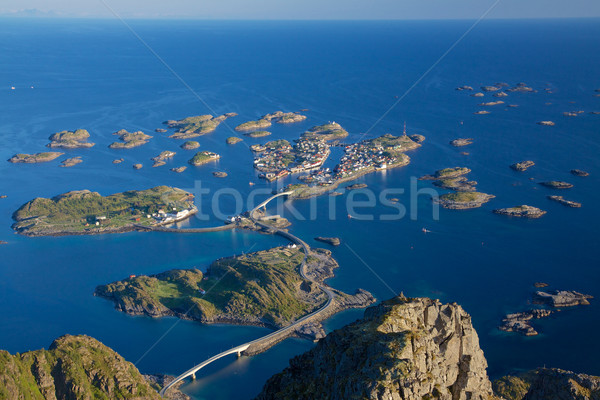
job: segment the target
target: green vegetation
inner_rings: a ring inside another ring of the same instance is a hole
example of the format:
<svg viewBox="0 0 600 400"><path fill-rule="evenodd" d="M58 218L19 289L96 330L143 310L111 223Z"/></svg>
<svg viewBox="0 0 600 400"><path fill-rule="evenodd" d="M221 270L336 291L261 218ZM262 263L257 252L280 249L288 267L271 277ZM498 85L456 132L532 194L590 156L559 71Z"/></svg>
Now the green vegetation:
<svg viewBox="0 0 600 400"><path fill-rule="evenodd" d="M260 129L268 127L269 127L273 124L267 119L261 119L259 120L246 122L239 125L234 129L237 131L247 131Z"/></svg>
<svg viewBox="0 0 600 400"><path fill-rule="evenodd" d="M108 146L112 149L129 149L137 147L146 144L153 136L147 135L140 131L133 132L129 132L123 129L122 129L112 134L118 135L121 142L115 142Z"/></svg>
<svg viewBox="0 0 600 400"><path fill-rule="evenodd" d="M199 166L218 159L221 157L217 154L212 152L206 151L201 151L196 154L193 158L189 160L189 163L195 166Z"/></svg>
<svg viewBox="0 0 600 400"><path fill-rule="evenodd" d="M244 135L252 138L256 138L263 137L271 135L271 132L266 131L262 130L258 130L260 131L249 132L251 133L245 133Z"/></svg>
<svg viewBox="0 0 600 400"><path fill-rule="evenodd" d="M302 135L302 138L307 139L312 139L317 138L328 141L331 140L344 138L348 136L348 132L340 126L342 125L335 122L331 122L323 125L313 127Z"/></svg>
<svg viewBox="0 0 600 400"><path fill-rule="evenodd" d="M232 145L240 142L244 139L242 139L238 137L232 136L227 138L226 141L227 144Z"/></svg>
<svg viewBox="0 0 600 400"><path fill-rule="evenodd" d="M22 399L33 400L56 399L75 399L118 400L133 399L160 400L160 396L143 377L133 364L125 360L118 354L98 341L87 336L74 336L66 335L54 341L48 350L38 350L12 355L5 351L0 351L0 400Z"/></svg>
<svg viewBox="0 0 600 400"><path fill-rule="evenodd" d="M20 153L13 156L8 161L12 163L35 163L48 162L53 160L59 157L65 153L59 152L43 152L35 154L26 154Z"/></svg>
<svg viewBox="0 0 600 400"><path fill-rule="evenodd" d="M63 131L53 134L48 138L52 141L46 146L52 148L58 147L65 148L87 148L92 147L96 144L86 141L90 136L89 131L82 129L78 129L75 131Z"/></svg>
<svg viewBox="0 0 600 400"><path fill-rule="evenodd" d="M50 199L44 198L37 198L21 206L13 215L16 222L12 227L19 233L32 236L71 234L82 234L107 233L132 229L134 224L150 225L155 223L153 218L147 218L148 214L156 213L159 209L171 210L175 208L179 210L193 208L192 195L180 189L164 186L159 186L151 189L140 191L128 191L103 197L98 193L85 190L68 192Z"/></svg>
<svg viewBox="0 0 600 400"><path fill-rule="evenodd" d="M461 203L476 202L480 200L482 195L486 195L484 193L474 192L459 192L457 193L450 193L440 196L440 199Z"/></svg>
<svg viewBox="0 0 600 400"><path fill-rule="evenodd" d="M506 376L496 380L492 383L494 392L498 395L507 400L520 400L524 398L531 386L532 377L530 373L522 376L523 377L510 376Z"/></svg>
<svg viewBox="0 0 600 400"><path fill-rule="evenodd" d="M204 115L189 117L179 120L172 120L166 121L167 127L176 129L176 132L170 138L183 139L204 135L213 132L223 121L238 114L232 113L227 113L214 118L212 115Z"/></svg>
<svg viewBox="0 0 600 400"><path fill-rule="evenodd" d="M293 123L302 121L306 119L306 116L293 112L287 112L287 113L280 111L276 111L276 112L268 114L262 117L263 120L267 120L269 121L274 120L278 123L284 124L289 123Z"/></svg>
<svg viewBox="0 0 600 400"><path fill-rule="evenodd" d="M304 256L298 249L290 249L279 247L272 249L235 257L217 260L210 266L205 274L196 269L182 270L173 270L151 276L140 276L98 287L95 294L115 301L117 309L133 314L144 314L152 316L175 315L183 316L206 323L225 321L248 324L264 324L282 326L311 311L318 305L302 300L307 291L319 291L312 283L303 280L296 271Z"/></svg>

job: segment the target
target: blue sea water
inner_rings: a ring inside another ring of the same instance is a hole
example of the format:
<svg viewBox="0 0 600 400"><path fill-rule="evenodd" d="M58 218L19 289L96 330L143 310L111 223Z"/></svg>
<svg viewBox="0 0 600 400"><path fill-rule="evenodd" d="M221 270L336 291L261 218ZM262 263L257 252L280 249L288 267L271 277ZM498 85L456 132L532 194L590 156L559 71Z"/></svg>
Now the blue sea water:
<svg viewBox="0 0 600 400"><path fill-rule="evenodd" d="M92 296L95 286L135 274L152 274L172 268L205 267L218 257L263 249L286 243L282 238L238 231L196 235L146 233L30 239L11 233L12 213L25 202L39 196L50 197L70 190L89 189L105 194L162 185L193 189L199 183L212 191L234 187L245 196L254 188L269 188L252 170L252 154L243 142L231 147L224 144L233 126L272 111L306 109L307 121L286 126L274 124L270 138L244 140L248 145L278 138L294 139L311 126L334 120L351 132L348 141L401 131L405 120L410 133L421 133L427 138L420 149L411 153L410 166L360 178L376 193L389 188L404 188L407 192L397 196L409 210L411 179L448 166L469 166L480 190L497 197L479 209L464 211L441 210L435 219L429 197L422 194L414 205L418 218L386 221L376 217L391 210L378 203L373 221L347 218L346 195L291 203L305 218L316 210L317 220L298 218L286 211L293 223L291 231L314 245L313 236L339 236L345 244L332 250L340 265L330 285L349 292L361 287L383 300L403 291L406 295L435 297L445 302L458 302L471 314L493 376L544 365L600 375L600 345L596 339L600 324L598 298L589 306L563 311L536 324L542 334L530 339L495 329L504 313L526 309L535 281L547 281L554 288L578 290L599 297L598 251L600 116L587 113L600 110L600 98L593 95L600 86L600 20L483 21L371 130L373 125L471 25L472 21L365 22L283 22L129 21L143 43L118 20L1 20L0 24L0 159L5 160L16 153L44 151L48 135L66 129L89 129L95 148L67 151L68 156L83 156L83 163L71 168L59 168L57 162L25 166L0 162L0 209L0 253L0 347L14 353L47 346L62 334L89 334L110 346L147 373L178 373L224 349L264 334L266 329L250 327L206 326L186 321L127 316L114 310L109 302ZM203 370L199 379L183 388L196 399L253 398L269 376L285 367L289 359L314 345L304 340L287 340L265 353L251 358L223 359ZM168 168L185 164L194 152L178 149L180 142L154 131L166 120L201 114L227 112L240 114L209 135L198 138L202 149L222 154L220 162L174 174ZM453 88L465 84L477 87L498 82L525 82L539 92L526 94L513 93L503 100L518 108L492 107L490 115L473 115L478 103L496 98L474 98ZM155 136L146 146L120 151L107 149L117 129L140 130ZM582 209L566 208L545 198L554 192L536 183L551 179L571 181L576 187L558 194L583 203ZM549 212L539 220L510 219L490 213L492 209L523 204L535 205ZM334 317L325 324L329 331L361 317L362 311L352 310ZM150 158L167 149L179 153L163 167L151 169ZM526 159L534 160L537 165L524 174L511 171L507 165ZM474 144L457 150L447 144L456 137L473 137ZM198 226L219 224L214 216L207 220L194 219L187 224ZM232 200L224 197L221 212L228 215L235 210ZM570 175L572 167L590 171L587 179ZM563 111L586 110L578 117L563 117ZM216 169L230 174L225 180L211 176ZM555 127L538 126L539 120L554 120ZM432 188L428 181L418 181L418 189ZM130 168L135 161L145 164L139 172ZM122 156L126 161L116 166L111 161ZM199 205L211 212L208 200Z"/></svg>

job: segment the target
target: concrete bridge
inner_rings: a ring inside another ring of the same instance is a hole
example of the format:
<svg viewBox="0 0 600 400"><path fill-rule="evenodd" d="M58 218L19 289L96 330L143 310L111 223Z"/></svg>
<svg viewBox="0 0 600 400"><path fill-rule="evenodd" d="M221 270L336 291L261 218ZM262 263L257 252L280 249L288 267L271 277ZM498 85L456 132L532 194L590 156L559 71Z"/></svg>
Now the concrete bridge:
<svg viewBox="0 0 600 400"><path fill-rule="evenodd" d="M325 304L317 310L303 317L286 327L280 329L267 335L220 353L210 358L187 371L177 377L160 391L160 395L163 396L169 388L190 376L195 380L195 375L200 369L221 358L231 354L244 355L253 355L261 352L292 335L297 328L310 321L318 317L321 313L325 312L331 307L335 297L335 293L326 286L319 284L319 288L326 294L327 300ZM249 218L256 224L265 229L269 229L301 247L304 253L304 257L299 269L299 272L303 279L311 281L306 275L305 270L307 261L310 254L310 248L306 242L288 232L282 230L262 223L254 218L254 213L259 209L266 206L268 203L278 197L291 194L293 192L289 191L279 193L270 197L249 212Z"/></svg>

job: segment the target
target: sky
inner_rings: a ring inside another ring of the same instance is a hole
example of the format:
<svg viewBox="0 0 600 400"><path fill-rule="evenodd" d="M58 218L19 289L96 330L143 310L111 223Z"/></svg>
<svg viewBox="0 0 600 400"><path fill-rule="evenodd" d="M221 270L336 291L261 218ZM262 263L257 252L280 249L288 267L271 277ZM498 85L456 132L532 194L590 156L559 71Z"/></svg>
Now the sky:
<svg viewBox="0 0 600 400"><path fill-rule="evenodd" d="M276 20L287 19L311 20L316 19L368 20L375 19L477 19L498 1L487 18L553 18L600 17L600 0L0 0L0 15L17 17L21 16L44 17L94 17L101 18L114 17L112 10L123 18L181 18L204 19L242 19L257 20L272 19Z"/></svg>

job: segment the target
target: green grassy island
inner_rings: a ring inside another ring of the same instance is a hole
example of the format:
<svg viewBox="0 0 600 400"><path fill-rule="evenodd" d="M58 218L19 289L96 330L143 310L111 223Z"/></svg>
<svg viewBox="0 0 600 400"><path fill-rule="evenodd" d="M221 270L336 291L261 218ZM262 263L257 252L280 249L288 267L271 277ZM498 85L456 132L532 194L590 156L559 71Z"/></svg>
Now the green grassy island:
<svg viewBox="0 0 600 400"><path fill-rule="evenodd" d="M465 209L478 208L496 196L484 193L476 192L467 192L449 193L439 196L439 203L442 207L450 209Z"/></svg>
<svg viewBox="0 0 600 400"><path fill-rule="evenodd" d="M50 142L46 147L55 148L66 148L70 149L79 148L89 148L94 146L95 144L87 141L90 136L89 132L84 129L78 129L75 131L62 131L54 134L49 137Z"/></svg>
<svg viewBox="0 0 600 400"><path fill-rule="evenodd" d="M196 149L200 147L200 143L196 141L187 141L180 146L180 147L185 150L191 150Z"/></svg>
<svg viewBox="0 0 600 400"><path fill-rule="evenodd" d="M325 297L317 285L301 278L297 270L305 255L300 250L283 247L271 249L235 257L221 259L212 263L205 274L197 269L173 270L150 276L139 276L97 287L95 294L113 301L117 309L132 315L146 315L154 317L169 316L173 315L206 323L228 323L277 327L285 326L297 318L314 310L325 301Z"/></svg>
<svg viewBox="0 0 600 400"><path fill-rule="evenodd" d="M115 142L109 145L109 148L114 149L129 149L141 146L149 142L147 141L153 136L147 135L140 131L133 132L129 132L124 129L122 129L112 134L119 136L120 142Z"/></svg>
<svg viewBox="0 0 600 400"><path fill-rule="evenodd" d="M29 236L47 236L112 233L129 231L134 230L136 224L149 226L172 222L186 218L195 213L196 209L193 204L193 196L189 193L177 188L159 186L154 188L140 191L129 191L106 196L102 196L98 193L87 190L73 191L51 198L37 198L21 206L13 215L14 220L13 229L18 233Z"/></svg>
<svg viewBox="0 0 600 400"><path fill-rule="evenodd" d="M260 119L258 120L249 121L236 126L235 129L237 131L248 131L266 128L271 126L272 124L270 120L266 119Z"/></svg>
<svg viewBox="0 0 600 400"><path fill-rule="evenodd" d="M313 127L302 135L302 138L309 139L314 139L318 138L326 141L338 139L342 139L348 136L348 132L340 126L341 125L335 122L331 122L323 125Z"/></svg>
<svg viewBox="0 0 600 400"><path fill-rule="evenodd" d="M258 138L268 136L272 134L271 132L263 130L258 130L260 131L257 131L246 133L243 135L253 138Z"/></svg>
<svg viewBox="0 0 600 400"><path fill-rule="evenodd" d="M164 122L170 128L176 129L176 132L169 137L179 139L186 139L201 136L213 132L225 119L238 115L234 113L227 113L216 117L209 115L204 115L189 117L179 120L171 120Z"/></svg>
<svg viewBox="0 0 600 400"><path fill-rule="evenodd" d="M221 156L213 152L207 151L202 151L200 152L199 152L191 159L189 161L190 164L196 166L200 166L210 162L218 160Z"/></svg>
<svg viewBox="0 0 600 400"><path fill-rule="evenodd" d="M39 153L33 154L28 154L20 153L16 154L7 161L14 163L37 163L48 162L53 160L63 155L65 153L57 152L43 152Z"/></svg>

